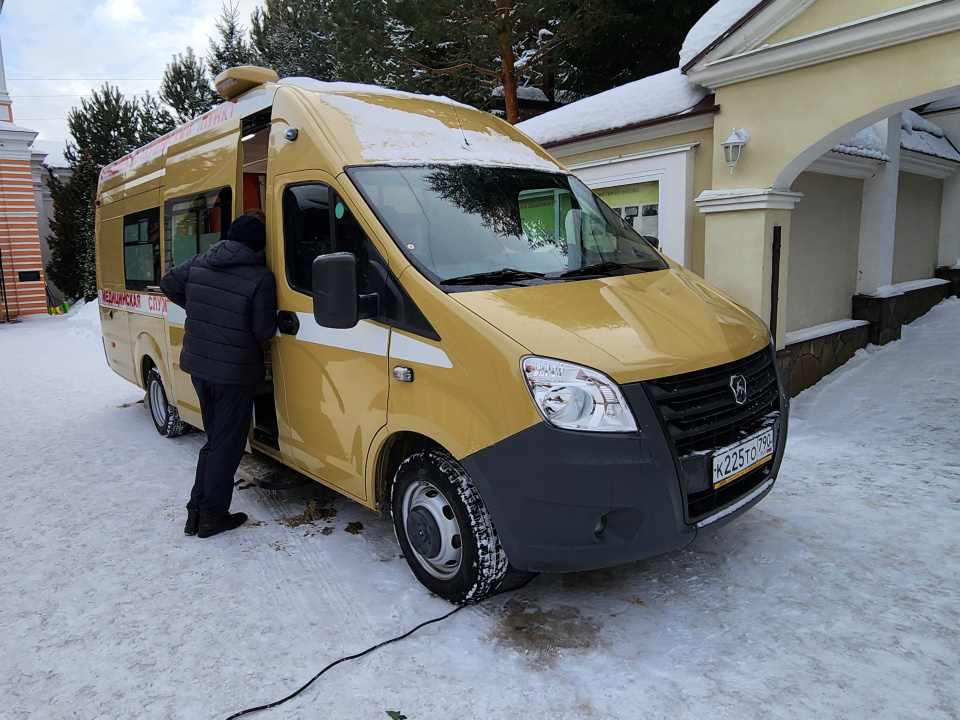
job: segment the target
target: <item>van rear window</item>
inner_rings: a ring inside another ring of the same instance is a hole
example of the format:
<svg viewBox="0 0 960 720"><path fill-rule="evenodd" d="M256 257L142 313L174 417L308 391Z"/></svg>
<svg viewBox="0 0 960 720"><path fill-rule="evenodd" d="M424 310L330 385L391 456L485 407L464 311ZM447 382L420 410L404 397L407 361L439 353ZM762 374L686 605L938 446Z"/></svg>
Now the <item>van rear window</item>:
<svg viewBox="0 0 960 720"><path fill-rule="evenodd" d="M536 284L664 269L668 266L655 250L575 176L517 168L465 165L434 166L367 166L348 168L348 174L406 256L431 280L448 291L499 285Z"/></svg>

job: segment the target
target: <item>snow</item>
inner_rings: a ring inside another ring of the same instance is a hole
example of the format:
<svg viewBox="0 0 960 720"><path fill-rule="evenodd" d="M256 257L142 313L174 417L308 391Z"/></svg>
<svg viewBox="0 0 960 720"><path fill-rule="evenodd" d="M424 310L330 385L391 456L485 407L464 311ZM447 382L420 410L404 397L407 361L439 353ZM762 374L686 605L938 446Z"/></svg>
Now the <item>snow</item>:
<svg viewBox="0 0 960 720"><path fill-rule="evenodd" d="M786 333L785 340L786 346L807 341L812 339L829 335L869 324L870 323L864 320L845 319L838 321L830 322Z"/></svg>
<svg viewBox="0 0 960 720"><path fill-rule="evenodd" d="M761 504L727 526L705 532L687 549L609 570L537 578L521 591L500 595L361 659L333 668L308 690L263 718L385 718L389 709L415 720L551 718L625 720L636 718L953 718L960 714L960 444L960 375L960 301L951 299L904 329L902 341L860 351L848 364L793 401L789 443L779 481ZM233 507L254 520L237 531L206 540L183 536L184 508L203 434L168 440L157 436L136 388L106 369L93 302L64 317L36 316L0 328L0 502L0 565L5 587L0 612L0 713L5 718L195 719L225 717L246 707L281 699L338 657L364 649L451 609L416 583L398 552L391 523L344 499L331 500L337 517L292 529L279 520L303 512L306 497L332 497L322 490L271 494L253 488L237 489ZM343 532L351 521L363 522L359 536Z"/></svg>
<svg viewBox="0 0 960 720"><path fill-rule="evenodd" d="M867 294L872 297L887 298L903 294L910 291L932 287L948 283L948 280L936 278L929 278L882 286L874 292Z"/></svg>
<svg viewBox="0 0 960 720"><path fill-rule="evenodd" d="M348 93L353 94L360 93L386 95L401 98L427 100L431 100L448 104L453 104L459 107L467 108L472 107L453 100L445 96L415 94L375 85L345 82L328 82L306 77L289 77L278 80L279 85L289 85L313 92L326 93Z"/></svg>
<svg viewBox="0 0 960 720"><path fill-rule="evenodd" d="M944 137L944 133L941 128L934 124L934 123L923 118L917 113L911 110L907 110L902 115L901 128L910 134L916 131L927 133L938 138Z"/></svg>
<svg viewBox="0 0 960 720"><path fill-rule="evenodd" d="M527 86L517 86L517 96L519 99L539 101L548 101L546 94L540 88ZM504 97L504 89L502 85L498 85L493 88L492 93L493 97Z"/></svg>
<svg viewBox="0 0 960 720"><path fill-rule="evenodd" d="M688 33L681 48L679 62L680 68L684 67L708 47L755 7L759 4L759 0L720 0L708 10L694 25Z"/></svg>
<svg viewBox="0 0 960 720"><path fill-rule="evenodd" d="M933 123L923 118L913 111L909 110L903 113L902 120L901 146L905 149L954 161L960 163L960 153L946 137L941 129Z"/></svg>
<svg viewBox="0 0 960 720"><path fill-rule="evenodd" d="M832 149L835 152L855 156L863 157L889 163L891 158L885 153L885 145L876 131L873 127L867 127L852 137L839 144Z"/></svg>
<svg viewBox="0 0 960 720"><path fill-rule="evenodd" d="M519 123L515 126L541 144L574 138L592 133L613 130L648 120L680 114L695 106L709 94L706 89L689 82L679 69L674 69L626 84L570 104Z"/></svg>
<svg viewBox="0 0 960 720"><path fill-rule="evenodd" d="M347 116L361 144L363 157L365 161L397 164L456 163L515 166L556 172L560 169L556 164L539 155L534 149L519 141L491 129L485 132L450 126L435 117L367 102L359 97L332 93L323 95L323 100Z"/></svg>

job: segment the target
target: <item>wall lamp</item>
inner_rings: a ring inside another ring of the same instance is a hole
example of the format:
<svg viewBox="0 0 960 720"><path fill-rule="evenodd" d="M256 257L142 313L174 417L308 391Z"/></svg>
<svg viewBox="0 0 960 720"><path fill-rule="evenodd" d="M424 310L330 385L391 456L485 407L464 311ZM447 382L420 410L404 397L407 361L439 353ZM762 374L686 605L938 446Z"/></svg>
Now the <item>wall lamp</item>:
<svg viewBox="0 0 960 720"><path fill-rule="evenodd" d="M749 139L750 135L748 131L744 128L738 129L734 128L734 130L726 141L722 143L725 161L730 168L730 174L732 175L735 166L739 161L743 147Z"/></svg>

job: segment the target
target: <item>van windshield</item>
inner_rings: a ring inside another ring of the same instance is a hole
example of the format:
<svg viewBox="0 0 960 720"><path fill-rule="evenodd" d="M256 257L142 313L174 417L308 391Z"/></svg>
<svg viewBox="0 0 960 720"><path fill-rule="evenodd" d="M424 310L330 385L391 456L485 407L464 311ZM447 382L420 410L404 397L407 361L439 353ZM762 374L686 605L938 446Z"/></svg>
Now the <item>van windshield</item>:
<svg viewBox="0 0 960 720"><path fill-rule="evenodd" d="M555 282L666 269L667 265L654 249L574 176L523 169L465 165L445 166L368 166L348 168L348 174L407 257L434 282L449 291L495 286Z"/></svg>

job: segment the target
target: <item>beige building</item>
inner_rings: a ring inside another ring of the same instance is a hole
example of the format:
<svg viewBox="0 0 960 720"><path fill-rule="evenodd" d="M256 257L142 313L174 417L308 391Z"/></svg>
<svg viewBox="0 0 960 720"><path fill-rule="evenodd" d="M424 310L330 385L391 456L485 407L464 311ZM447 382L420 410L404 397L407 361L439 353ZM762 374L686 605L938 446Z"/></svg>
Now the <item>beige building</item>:
<svg viewBox="0 0 960 720"><path fill-rule="evenodd" d="M632 83L526 121L518 126L547 147L643 234L658 235L663 250L742 302L771 325L794 394L807 387L870 342L883 343L899 337L900 328L960 288L960 151L960 3L953 0L721 0L693 27L684 44L678 69Z"/></svg>

